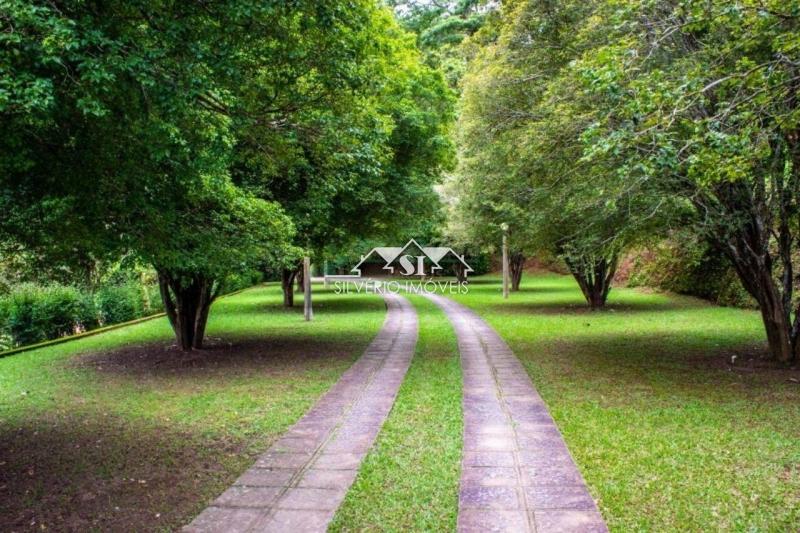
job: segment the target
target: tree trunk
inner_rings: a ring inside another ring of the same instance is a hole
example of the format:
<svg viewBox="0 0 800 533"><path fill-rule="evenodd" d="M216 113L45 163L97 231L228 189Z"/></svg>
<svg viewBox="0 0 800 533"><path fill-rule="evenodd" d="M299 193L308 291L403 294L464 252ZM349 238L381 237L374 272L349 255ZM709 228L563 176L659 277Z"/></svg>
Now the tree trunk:
<svg viewBox="0 0 800 533"><path fill-rule="evenodd" d="M783 165L772 176L769 188L765 183L752 187L740 182L722 183L713 191L713 200L699 196L694 200L700 209L709 204L722 206L720 223L709 227L709 238L730 260L744 289L758 302L772 358L780 362L787 363L798 357L798 336L800 332L800 309L794 309L794 323L792 319L793 294L795 278L792 267L793 243L797 240L792 236L793 218L795 213L794 192L798 189L795 181L790 187L784 180ZM782 265L781 276L776 276L774 270L775 264Z"/></svg>
<svg viewBox="0 0 800 533"><path fill-rule="evenodd" d="M313 316L312 302L311 285L311 270L310 257L306 256L303 261L303 268L302 272L303 278L304 312L304 317L306 321L312 320Z"/></svg>
<svg viewBox="0 0 800 533"><path fill-rule="evenodd" d="M743 249L732 242L727 253L743 286L747 291L758 303L766 333L769 349L773 357L780 362L788 363L794 358L796 349L797 339L793 332L790 316L790 310L786 306L771 272L769 256L754 257L754 248Z"/></svg>
<svg viewBox="0 0 800 533"><path fill-rule="evenodd" d="M459 260L454 265L454 271L456 278L459 283L465 283L467 280L466 268L464 266Z"/></svg>
<svg viewBox="0 0 800 533"><path fill-rule="evenodd" d="M297 274L296 270L284 268L282 272L281 284L283 293L283 303L284 307L293 307L294 301L294 280Z"/></svg>
<svg viewBox="0 0 800 533"><path fill-rule="evenodd" d="M183 351L189 351L202 348L205 330L211 304L216 299L219 289L219 284L214 280L199 274L184 274L158 270L159 287L166 314L175 333L178 344Z"/></svg>
<svg viewBox="0 0 800 533"><path fill-rule="evenodd" d="M296 283L297 287L296 290L302 293L304 290L304 284L302 262L301 264L295 272Z"/></svg>
<svg viewBox="0 0 800 533"><path fill-rule="evenodd" d="M769 248L769 238L759 217L753 216L749 222L736 230L726 243L725 250L744 288L758 303L766 333L768 345L773 358L781 362L788 363L794 358L797 347L797 328L792 325L790 317L791 300L783 297L787 293L791 295L791 279L785 281L788 287L784 287L782 292L773 276L772 257Z"/></svg>
<svg viewBox="0 0 800 533"><path fill-rule="evenodd" d="M615 253L612 257L598 259L591 257L576 259L565 259L567 266L579 285L586 300L591 309L596 310L604 307L611 288L611 282L615 274L618 262L618 257Z"/></svg>
<svg viewBox="0 0 800 533"><path fill-rule="evenodd" d="M794 357L794 351L790 323L787 317L782 304L776 293L773 289L767 289L759 305L767 337L770 352L774 358L781 362L786 363L790 362Z"/></svg>
<svg viewBox="0 0 800 533"><path fill-rule="evenodd" d="M511 289L511 291L515 292L519 291L525 260L525 256L519 252L512 252L510 258Z"/></svg>

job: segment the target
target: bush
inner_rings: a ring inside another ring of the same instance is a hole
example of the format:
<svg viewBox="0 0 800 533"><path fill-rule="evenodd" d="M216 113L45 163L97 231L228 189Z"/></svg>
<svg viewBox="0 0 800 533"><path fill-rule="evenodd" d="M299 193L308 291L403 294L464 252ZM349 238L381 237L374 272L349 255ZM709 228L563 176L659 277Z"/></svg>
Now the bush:
<svg viewBox="0 0 800 533"><path fill-rule="evenodd" d="M132 320L150 314L145 307L145 288L138 284L129 282L124 284L104 287L98 290L95 299L101 320L104 325L109 325Z"/></svg>
<svg viewBox="0 0 800 533"><path fill-rule="evenodd" d="M106 282L93 293L74 286L55 284L45 286L32 283L13 284L8 294L0 295L0 351L93 329L101 325L111 325L162 312L163 306L158 287L152 276L135 272L118 272L106 278ZM252 277L248 274L237 283L250 283Z"/></svg>
<svg viewBox="0 0 800 533"><path fill-rule="evenodd" d="M0 351L6 350L12 348L14 344L13 338L8 330L9 307L7 298L0 298Z"/></svg>
<svg viewBox="0 0 800 533"><path fill-rule="evenodd" d="M12 338L15 345L29 344L37 342L44 338L44 333L35 321L35 306L40 297L41 289L34 285L25 284L18 287L5 299L6 321L5 329Z"/></svg>
<svg viewBox="0 0 800 533"><path fill-rule="evenodd" d="M35 319L44 333L46 339L55 338L81 331L89 330L98 327L97 313L91 297L74 287L58 285L52 285L43 290L42 297L35 305Z"/></svg>
<svg viewBox="0 0 800 533"><path fill-rule="evenodd" d="M15 288L11 294L5 297L1 306L4 325L1 329L3 334L11 337L13 345L24 345L55 338L96 327L98 323L92 299L73 287L58 285L42 287L31 284L24 284Z"/></svg>
<svg viewBox="0 0 800 533"><path fill-rule="evenodd" d="M224 280L222 294L226 294L251 287L263 281L264 274L254 270L230 275Z"/></svg>
<svg viewBox="0 0 800 533"><path fill-rule="evenodd" d="M46 286L27 283L14 286L9 294L0 297L0 351L93 329L101 325L111 325L162 312L163 306L158 285L142 277L116 276L111 284L102 286L92 295L75 287L57 284ZM229 277L222 289L227 293L252 286L262 281L263 275L257 271L248 271Z"/></svg>
<svg viewBox="0 0 800 533"><path fill-rule="evenodd" d="M626 260L631 262L628 283L631 287L644 285L682 294L692 295L709 300L721 305L752 308L756 306L755 302L743 288L735 272L726 259L715 251L705 242L689 235L677 235L647 249L635 252Z"/></svg>

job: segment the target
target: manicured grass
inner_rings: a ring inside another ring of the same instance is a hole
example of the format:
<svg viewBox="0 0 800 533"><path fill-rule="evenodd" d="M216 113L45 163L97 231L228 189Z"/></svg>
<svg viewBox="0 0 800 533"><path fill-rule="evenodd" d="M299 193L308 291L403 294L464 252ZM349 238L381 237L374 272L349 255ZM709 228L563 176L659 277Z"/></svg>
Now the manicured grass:
<svg viewBox="0 0 800 533"><path fill-rule="evenodd" d="M525 275L522 290L503 302L497 278L476 278L468 294L453 297L477 310L504 337L527 368L557 422L612 531L701 531L724 530L751 531L795 531L800 523L800 388L798 371L765 367L747 362L764 352L764 336L758 312L716 307L695 299L614 288L608 309L599 313L586 310L574 280L563 275ZM731 355L737 355L737 366L730 366Z"/></svg>
<svg viewBox="0 0 800 533"><path fill-rule="evenodd" d="M0 524L11 529L90 530L133 530L176 529L188 521L237 477L268 444L306 411L363 350L382 324L386 309L378 296L336 295L315 287L315 321L304 323L301 309L283 310L279 288L273 285L252 289L215 303L209 326L209 349L187 358L174 349L168 324L163 318L71 342L0 359Z"/></svg>
<svg viewBox="0 0 800 533"><path fill-rule="evenodd" d="M375 445L363 463L360 472L330 528L334 531L454 531L456 522L462 438L461 377L459 355L453 330L443 313L430 302L420 296L410 296L419 314L420 326L419 339L415 355L390 415L386 421Z"/></svg>

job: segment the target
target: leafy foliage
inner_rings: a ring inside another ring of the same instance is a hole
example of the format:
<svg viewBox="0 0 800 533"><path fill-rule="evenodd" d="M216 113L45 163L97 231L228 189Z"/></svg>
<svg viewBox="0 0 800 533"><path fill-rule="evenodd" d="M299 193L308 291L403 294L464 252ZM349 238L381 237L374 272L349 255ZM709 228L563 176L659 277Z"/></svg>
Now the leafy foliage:
<svg viewBox="0 0 800 533"><path fill-rule="evenodd" d="M105 324L113 324L128 321L144 315L144 299L142 293L143 288L133 283L106 287L101 288L96 295L95 298L101 321Z"/></svg>
<svg viewBox="0 0 800 533"><path fill-rule="evenodd" d="M614 154L589 161L584 157L583 132L592 125L601 111L590 98L573 92L575 61L594 46L596 36L580 32L586 21L592 19L596 6L591 2L521 2L507 5L498 21L476 37L480 40L490 38L477 52L465 77L460 125L461 154L458 186L462 189L460 211L469 213L468 234L487 243L500 241L500 226L507 223L511 250L522 255L537 253L557 254L567 262L592 307L603 306L622 250L664 224L652 214L662 198L642 193L628 194L630 184L625 175L617 172L618 162Z"/></svg>
<svg viewBox="0 0 800 533"><path fill-rule="evenodd" d="M129 253L158 271L166 309L184 348L190 336L199 348L208 308L228 277L266 265L292 266L302 254L400 228L414 213L439 208L432 186L452 160L449 133L453 99L440 74L422 64L411 37L398 26L388 9L371 0L345 2L230 0L213 4L110 2L95 6L76 1L44 6L27 0L10 0L0 16L9 30L3 33L0 66L4 74L0 94L0 121L6 134L0 142L0 208L8 214L0 219L0 240L9 254L24 251L48 263L77 265L112 260ZM196 323L197 327L188 337L178 331Z"/></svg>
<svg viewBox="0 0 800 533"><path fill-rule="evenodd" d="M215 277L241 267L243 261L283 241L292 228L276 206L243 194L231 184L228 170L232 149L232 120L210 109L207 100L223 89L224 60L233 60L236 49L218 26L220 13L187 4L138 6L118 1L91 8L80 2L68 2L58 8L14 0L3 15L13 31L3 35L6 41L0 64L14 82L5 86L0 111L5 131L13 132L2 139L2 172L0 202L8 214L0 222L4 238L46 252L53 262L80 253L112 256L130 248L159 269L198 270ZM242 16L248 2L234 2L223 6Z"/></svg>
<svg viewBox="0 0 800 533"><path fill-rule="evenodd" d="M747 292L759 303L773 355L786 362L800 354L800 313L797 302L794 258L800 237L797 200L800 189L800 151L797 62L800 51L798 2L708 2L696 0L650 1L537 2L522 0L505 4L500 17L473 37L474 59L465 80L461 122L461 174L468 182L464 202L476 211L475 228L489 227L500 218L515 220L530 235L520 240L562 255L582 287L595 285L601 270L608 279L622 251L662 233L667 228L691 225L728 258Z"/></svg>
<svg viewBox="0 0 800 533"><path fill-rule="evenodd" d="M592 162L617 154L621 156L617 169L641 189L677 199L690 209L696 226L729 258L747 292L759 303L773 356L784 362L797 357L800 314L797 310L793 257L799 240L797 199L800 188L798 129L797 77L799 5L795 2L705 2L687 1L663 3L655 2L604 4L603 16L589 22L586 30L605 34L603 42L575 64L580 89L595 99L604 112L584 133L586 153Z"/></svg>
<svg viewBox="0 0 800 533"><path fill-rule="evenodd" d="M31 344L42 340L55 338L82 330L91 329L98 325L97 315L91 297L82 293L73 287L54 285L43 287L28 284L20 286L15 292L4 298L0 306L2 310L0 323L4 332L10 336L14 344L19 345Z"/></svg>
<svg viewBox="0 0 800 533"><path fill-rule="evenodd" d="M742 286L734 270L728 261L706 242L698 239L698 235L693 232L683 231L647 248L632 251L626 261L630 263L629 286L649 286L681 294L697 296L721 305L748 308L755 308L755 302Z"/></svg>
<svg viewBox="0 0 800 533"><path fill-rule="evenodd" d="M424 52L427 64L443 72L451 87L456 88L466 68L466 56L459 47L466 39L473 35L486 24L487 19L493 15L496 3L485 0L446 0L430 2L423 0L396 0L391 2L404 26L416 34L419 47Z"/></svg>
<svg viewBox="0 0 800 533"><path fill-rule="evenodd" d="M326 253L335 252L359 239L390 238L398 231L408 231L415 221L438 211L437 198L432 188L443 170L452 164L452 148L448 128L453 119L453 96L438 73L422 64L411 35L401 29L387 8L365 8L354 46L358 46L357 61L353 66L357 75L348 85L325 95L324 104L291 113L290 125L265 137L245 138L238 146L237 182L258 196L279 202L291 216L297 228L295 245L322 258ZM252 89L251 114L259 114L258 105L269 96L269 87L259 86ZM263 149L271 145L281 147L279 154ZM288 256L287 267L297 260ZM282 136L278 142L271 142L276 135Z"/></svg>

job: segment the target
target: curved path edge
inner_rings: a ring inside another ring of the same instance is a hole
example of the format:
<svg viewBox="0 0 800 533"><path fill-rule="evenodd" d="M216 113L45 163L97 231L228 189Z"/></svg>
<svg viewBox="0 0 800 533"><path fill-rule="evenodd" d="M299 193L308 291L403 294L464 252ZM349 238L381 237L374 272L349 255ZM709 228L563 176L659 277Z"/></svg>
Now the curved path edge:
<svg viewBox="0 0 800 533"><path fill-rule="evenodd" d="M464 447L459 491L458 532L506 531L521 532L607 532L607 527L555 423L521 363L500 336L474 311L443 296L424 294L444 311L454 327L461 356L463 379Z"/></svg>
<svg viewBox="0 0 800 533"><path fill-rule="evenodd" d="M382 328L363 354L297 423L288 430L226 491L184 528L185 532L264 532L275 531L310 532L325 531L355 478L361 463L374 441L393 404L414 353L418 334L418 321L415 309L406 299L398 295L384 294L388 314Z"/></svg>

